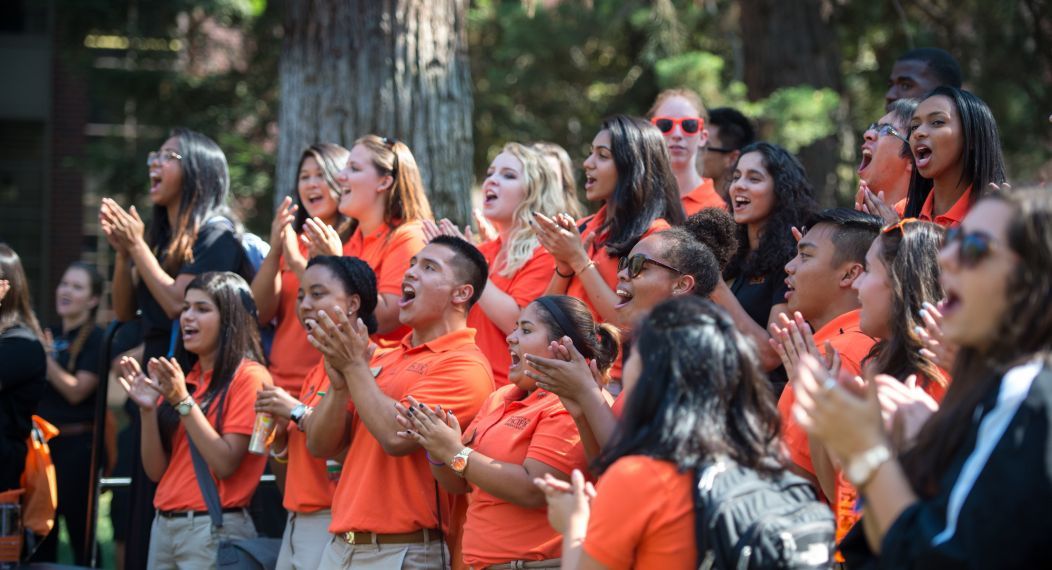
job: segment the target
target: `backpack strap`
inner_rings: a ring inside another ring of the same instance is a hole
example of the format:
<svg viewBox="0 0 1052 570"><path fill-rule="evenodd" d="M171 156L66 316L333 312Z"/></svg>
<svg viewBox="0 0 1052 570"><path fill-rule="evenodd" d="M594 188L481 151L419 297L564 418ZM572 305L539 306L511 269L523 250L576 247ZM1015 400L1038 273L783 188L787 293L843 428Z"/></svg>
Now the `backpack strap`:
<svg viewBox="0 0 1052 570"><path fill-rule="evenodd" d="M188 433L187 440L196 478L203 498L206 504L209 515L212 522L213 532L223 527L221 503L216 483L211 474L204 458L197 449Z"/></svg>

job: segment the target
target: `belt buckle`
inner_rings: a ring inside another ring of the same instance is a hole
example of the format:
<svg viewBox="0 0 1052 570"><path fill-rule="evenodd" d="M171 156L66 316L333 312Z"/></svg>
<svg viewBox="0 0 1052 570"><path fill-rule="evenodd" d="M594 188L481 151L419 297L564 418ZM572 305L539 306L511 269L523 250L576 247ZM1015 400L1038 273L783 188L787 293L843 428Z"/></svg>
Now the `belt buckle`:
<svg viewBox="0 0 1052 570"><path fill-rule="evenodd" d="M355 543L355 535L354 531L349 531L342 534L341 537L347 544L354 545Z"/></svg>

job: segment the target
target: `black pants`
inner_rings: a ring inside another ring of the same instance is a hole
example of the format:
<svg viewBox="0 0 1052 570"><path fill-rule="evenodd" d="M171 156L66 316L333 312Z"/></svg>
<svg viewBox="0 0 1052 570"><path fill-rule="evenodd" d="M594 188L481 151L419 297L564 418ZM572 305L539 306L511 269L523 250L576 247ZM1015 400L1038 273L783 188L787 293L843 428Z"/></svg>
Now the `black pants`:
<svg viewBox="0 0 1052 570"><path fill-rule="evenodd" d="M91 547L85 546L86 524L90 474L92 432L68 436L59 435L49 441L49 446L55 468L58 491L58 502L55 526L38 548L32 559L33 561L48 562L56 562L59 542L59 529L58 520L63 519L68 530L75 564L79 566L88 566L91 559Z"/></svg>

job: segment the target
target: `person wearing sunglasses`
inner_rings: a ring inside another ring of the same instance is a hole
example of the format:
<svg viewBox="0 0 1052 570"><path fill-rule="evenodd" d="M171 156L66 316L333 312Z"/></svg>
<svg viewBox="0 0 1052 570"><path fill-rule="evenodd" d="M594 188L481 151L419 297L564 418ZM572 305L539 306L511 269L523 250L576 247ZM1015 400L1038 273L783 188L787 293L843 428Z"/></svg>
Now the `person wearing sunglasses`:
<svg viewBox="0 0 1052 570"><path fill-rule="evenodd" d="M733 171L733 167L739 158L741 149L755 141L755 130L751 121L738 110L730 107L721 107L710 110L706 128L709 136L708 141L704 148L700 148L701 158L699 173L703 176L712 179L717 193L728 203L728 189Z"/></svg>
<svg viewBox="0 0 1052 570"><path fill-rule="evenodd" d="M978 202L956 229L949 232L939 254L940 282L945 293L943 329L945 337L961 346L953 370L954 379L940 408L925 422L911 448L895 454L880 411L875 381L857 390L830 377L812 361L807 361L799 378L795 413L812 436L822 441L845 464L845 471L864 497L864 519L847 538L845 553L851 566L877 562L881 568L933 567L1036 568L1052 565L1052 550L1044 523L1052 491L1052 321L1048 310L1052 297L1052 198L1045 190L991 194Z"/></svg>
<svg viewBox="0 0 1052 570"><path fill-rule="evenodd" d="M1006 169L996 121L991 111L984 101L970 92L947 86L937 88L920 101L910 122L909 139L915 163L903 215L934 222L945 227L957 226L976 201L1006 180Z"/></svg>
<svg viewBox="0 0 1052 570"><path fill-rule="evenodd" d="M908 127L918 101L912 99L899 99L889 105L888 111L876 122L870 124L864 132L860 151L861 159L857 171L860 178L858 191L855 198L855 208L864 212L880 216L889 224L897 222L903 211L913 169L913 161L908 139Z"/></svg>
<svg viewBox="0 0 1052 570"><path fill-rule="evenodd" d="M690 89L670 89L660 93L646 116L662 132L669 153L672 170L674 174L684 210L687 217L707 207L726 207L725 203L716 191L712 178L703 178L697 167L697 158L699 150L705 147L708 141L708 133L705 129L706 112L699 95Z"/></svg>

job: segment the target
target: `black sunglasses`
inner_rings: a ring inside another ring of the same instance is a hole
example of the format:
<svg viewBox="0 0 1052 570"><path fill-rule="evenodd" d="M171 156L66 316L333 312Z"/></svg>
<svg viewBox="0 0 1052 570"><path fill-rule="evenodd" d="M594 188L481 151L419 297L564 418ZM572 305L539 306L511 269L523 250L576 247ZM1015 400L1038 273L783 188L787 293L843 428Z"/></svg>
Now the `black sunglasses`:
<svg viewBox="0 0 1052 570"><path fill-rule="evenodd" d="M947 229L945 235L944 248L956 243L958 247L957 258L960 265L967 268L974 267L984 259L989 256L994 246L993 238L983 233L977 232L966 233L960 226Z"/></svg>
<svg viewBox="0 0 1052 570"><path fill-rule="evenodd" d="M618 272L623 271L628 268L629 279L634 279L640 275L644 268L646 263L651 263L658 266L681 275L685 273L684 272L662 262L647 257L645 254L640 253L627 257L620 258L618 266Z"/></svg>
<svg viewBox="0 0 1052 570"><path fill-rule="evenodd" d="M899 132L893 125L885 123L872 123L867 127L866 131L875 130L879 138L886 135L890 135L895 137L907 144L909 144L909 140L901 134Z"/></svg>

